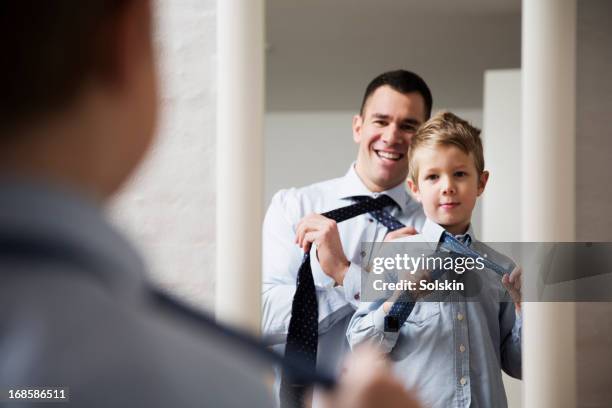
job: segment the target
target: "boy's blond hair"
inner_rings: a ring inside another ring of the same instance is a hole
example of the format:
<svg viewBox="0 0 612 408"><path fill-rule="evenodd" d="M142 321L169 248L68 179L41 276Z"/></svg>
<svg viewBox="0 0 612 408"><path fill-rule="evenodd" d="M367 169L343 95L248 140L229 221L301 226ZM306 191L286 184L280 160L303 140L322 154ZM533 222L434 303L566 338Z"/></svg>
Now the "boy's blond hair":
<svg viewBox="0 0 612 408"><path fill-rule="evenodd" d="M479 176L484 170L484 162L483 149L480 135L481 131L456 115L448 111L440 111L425 123L421 125L412 139L410 149L408 154L409 168L409 176L414 183L417 183L418 177L418 164L414 158L417 150L423 147L450 146L455 146L465 153L472 156Z"/></svg>

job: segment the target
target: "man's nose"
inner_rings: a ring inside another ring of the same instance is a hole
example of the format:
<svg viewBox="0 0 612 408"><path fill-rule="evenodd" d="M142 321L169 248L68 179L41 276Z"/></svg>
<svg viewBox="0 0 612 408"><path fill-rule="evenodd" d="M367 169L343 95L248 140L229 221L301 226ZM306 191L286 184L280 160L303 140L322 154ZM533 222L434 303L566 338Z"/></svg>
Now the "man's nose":
<svg viewBox="0 0 612 408"><path fill-rule="evenodd" d="M383 134L383 141L390 145L403 143L404 141L402 137L400 128L395 124L391 123L387 128Z"/></svg>

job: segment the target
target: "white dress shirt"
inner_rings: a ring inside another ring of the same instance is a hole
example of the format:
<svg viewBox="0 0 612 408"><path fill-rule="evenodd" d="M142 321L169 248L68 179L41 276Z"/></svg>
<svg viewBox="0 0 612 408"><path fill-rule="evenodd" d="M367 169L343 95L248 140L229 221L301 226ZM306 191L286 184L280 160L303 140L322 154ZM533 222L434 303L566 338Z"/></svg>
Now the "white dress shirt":
<svg viewBox="0 0 612 408"><path fill-rule="evenodd" d="M459 292L450 292L449 302L418 301L409 317L398 332L384 332L385 311L382 306L383 301L362 303L350 322L347 335L351 348L365 342L372 342L388 353L394 364L394 370L408 387L416 390L420 400L427 406L444 408L449 407L507 407L507 402L501 374L502 369L515 378L521 378L521 319L501 282L501 277L492 270L486 269L480 271L471 271L463 275L467 287L473 287L476 279L481 286L478 295L469 301ZM434 252L445 228L427 219L420 234L393 241L427 245ZM472 240L471 247L487 258L499 264L512 264L511 260L481 242L475 240L474 231L470 228L467 233Z"/></svg>
<svg viewBox="0 0 612 408"><path fill-rule="evenodd" d="M266 215L263 228L263 333L267 340L279 351L283 349L290 319L292 302L296 286L297 273L303 257L303 252L295 243L296 226L303 217L311 213L320 213L352 204L351 197L362 195L374 197L386 193L398 204L398 208L388 209L393 216L406 225L420 229L425 219L421 206L411 198L403 184L379 194L370 192L360 179L352 166L345 176L296 189L281 190L275 194ZM345 333L350 318L359 304L362 242L382 241L388 229L368 214L364 214L338 224L339 234L346 257L351 263L342 286L335 286L335 281L323 272L314 253L311 257L311 266L317 293L319 312L319 337L317 363L319 367L336 371L340 360L348 349Z"/></svg>

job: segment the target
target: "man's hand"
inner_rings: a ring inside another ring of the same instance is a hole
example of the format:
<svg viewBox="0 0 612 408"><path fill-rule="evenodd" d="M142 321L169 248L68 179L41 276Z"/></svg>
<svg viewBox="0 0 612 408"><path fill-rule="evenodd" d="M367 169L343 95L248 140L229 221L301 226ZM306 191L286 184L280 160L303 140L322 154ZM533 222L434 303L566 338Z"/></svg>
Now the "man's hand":
<svg viewBox="0 0 612 408"><path fill-rule="evenodd" d="M410 226L406 226L390 232L385 236L384 241L384 242L388 242L396 239L417 234L417 232L415 228Z"/></svg>
<svg viewBox="0 0 612 408"><path fill-rule="evenodd" d="M346 367L337 387L333 393L326 395L323 401L326 408L336 407L351 408L419 408L420 406L411 393L407 391L399 380L394 377L383 355L368 347L360 347L356 352L349 356Z"/></svg>
<svg viewBox="0 0 612 408"><path fill-rule="evenodd" d="M511 296L512 300L514 301L516 310L520 313L521 311L521 305L522 297L521 293L522 277L522 269L518 266L509 274L504 274L502 278L502 283L508 291Z"/></svg>
<svg viewBox="0 0 612 408"><path fill-rule="evenodd" d="M303 218L298 224L296 230L296 238L295 242L305 251L309 251L312 243L315 243L317 250L317 257L324 273L332 278L338 285L342 285L350 263L344 254L338 231L336 222L333 220L318 214L313 213Z"/></svg>

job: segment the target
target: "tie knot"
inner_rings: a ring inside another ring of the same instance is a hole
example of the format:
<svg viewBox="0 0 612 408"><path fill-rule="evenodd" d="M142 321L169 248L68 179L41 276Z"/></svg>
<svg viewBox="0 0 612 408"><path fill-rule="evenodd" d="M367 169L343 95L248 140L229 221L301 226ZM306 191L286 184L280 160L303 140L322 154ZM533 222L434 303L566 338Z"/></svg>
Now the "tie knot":
<svg viewBox="0 0 612 408"><path fill-rule="evenodd" d="M441 240L442 247L448 250L461 253L463 252L461 246L469 247L472 241L471 236L467 233L459 235L453 235L445 230L442 235Z"/></svg>
<svg viewBox="0 0 612 408"><path fill-rule="evenodd" d="M467 246L470 246L471 242L471 238L469 234L467 233L460 235L455 235L455 238L462 243Z"/></svg>
<svg viewBox="0 0 612 408"><path fill-rule="evenodd" d="M397 206L397 204L391 197L386 194L382 194L375 198L368 196L362 195L364 196L354 196L350 198L357 203L361 203L370 201L377 204L377 207L383 208L389 206Z"/></svg>

